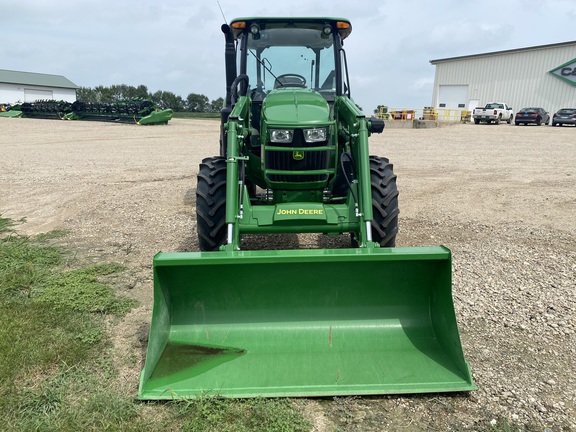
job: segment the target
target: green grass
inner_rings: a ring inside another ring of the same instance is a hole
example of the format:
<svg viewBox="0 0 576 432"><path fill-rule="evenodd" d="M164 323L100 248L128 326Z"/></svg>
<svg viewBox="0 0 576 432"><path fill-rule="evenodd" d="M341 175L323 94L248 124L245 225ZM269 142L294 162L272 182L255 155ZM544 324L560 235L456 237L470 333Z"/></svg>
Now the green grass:
<svg viewBox="0 0 576 432"><path fill-rule="evenodd" d="M10 219L2 218L0 214L0 233L5 233L7 232L12 231L11 228L14 224Z"/></svg>
<svg viewBox="0 0 576 432"><path fill-rule="evenodd" d="M127 312L134 306L134 302L117 298L114 294L114 290L109 286L99 281L100 277L123 271L124 267L118 264L99 264L65 272L52 273L39 283L31 296L38 302L51 305L55 308L60 308L74 312L86 312L121 315Z"/></svg>
<svg viewBox="0 0 576 432"><path fill-rule="evenodd" d="M117 264L103 264L74 269L63 269L64 250L48 245L48 241L63 236L63 232L54 232L33 238L14 234L14 222L0 217L0 415L7 430L77 430L82 422L70 420L82 412L106 386L96 385L87 393L85 383L93 381L98 362L108 345L104 322L106 316L122 316L134 306L134 301L117 296L114 289L100 281L102 277L123 271L123 267ZM108 410L99 411L102 420L116 417ZM83 393L83 403L76 405L73 399ZM61 415L75 406L80 410ZM117 404L108 404L115 412ZM127 413L137 410L134 405ZM106 392L106 398L115 398ZM123 417L115 423L122 424ZM69 428L64 422L70 422Z"/></svg>
<svg viewBox="0 0 576 432"><path fill-rule="evenodd" d="M173 408L182 425L182 430L193 432L207 432L211 431L228 432L245 432L252 431L271 432L294 431L309 431L312 426L308 421L304 420L300 412L302 402L286 399L240 399L229 400L210 398L202 398L198 400L175 402Z"/></svg>
<svg viewBox="0 0 576 432"><path fill-rule="evenodd" d="M215 431L309 431L312 425L302 417L301 403L286 399L226 400L208 397L192 401L136 402L137 380L130 384L132 391L126 396L125 384L119 376L119 366L133 367L141 362L136 340L130 365L115 365L108 328L126 314L137 303L118 295L112 281L121 279L124 267L115 263L92 264L83 267L69 259L70 253L52 244L67 233L55 231L32 238L19 235L15 232L16 223L0 216L0 416L3 430L20 431L150 431L154 430Z"/></svg>
<svg viewBox="0 0 576 432"><path fill-rule="evenodd" d="M6 430L23 431L96 431L107 430L138 431L147 430L148 424L141 416L141 407L133 401L116 393L109 383L114 377L112 366L96 361L71 367L64 364L54 374L46 374L41 380L37 377L24 379L21 387L12 393L9 401L3 398L0 405L5 423ZM98 368L99 374L89 369L94 367Z"/></svg>

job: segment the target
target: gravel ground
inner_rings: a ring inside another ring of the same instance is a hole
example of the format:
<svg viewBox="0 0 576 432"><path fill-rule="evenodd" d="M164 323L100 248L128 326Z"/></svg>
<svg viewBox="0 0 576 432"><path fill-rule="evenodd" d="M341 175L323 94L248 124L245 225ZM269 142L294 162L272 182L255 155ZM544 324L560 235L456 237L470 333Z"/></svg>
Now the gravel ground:
<svg viewBox="0 0 576 432"><path fill-rule="evenodd" d="M383 134L371 137L371 153L389 157L394 164L400 191L400 223L399 246L445 245L453 251L453 294L463 347L479 390L466 394L449 394L311 399L307 402L307 415L314 420L314 431L447 430L489 430L490 426L506 424L521 430L576 431L576 318L575 314L576 256L576 128L526 127L466 124L430 129L387 128ZM128 266L124 291L142 303L121 324L112 327L120 370L119 390L135 397L141 364L133 358L142 359L152 306L151 260L156 251L198 250L195 227L195 177L200 159L218 152L218 122L207 120L172 120L168 126L141 127L119 124L0 118L0 214L15 219L27 218L19 228L23 234L34 234L60 228L70 231L65 241L84 261L119 261ZM249 247L276 247L283 241L273 237L253 240ZM309 245L320 240L307 236L302 243Z"/></svg>

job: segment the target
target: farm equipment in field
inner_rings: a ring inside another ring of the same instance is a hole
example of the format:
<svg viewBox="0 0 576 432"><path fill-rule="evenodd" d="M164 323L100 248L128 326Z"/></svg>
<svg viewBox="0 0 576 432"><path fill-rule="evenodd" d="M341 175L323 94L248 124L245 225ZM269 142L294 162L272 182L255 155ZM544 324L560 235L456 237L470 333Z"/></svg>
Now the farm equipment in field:
<svg viewBox="0 0 576 432"><path fill-rule="evenodd" d="M200 252L158 253L154 259L154 304L146 361L140 378L139 399L193 398L208 395L228 397L325 396L467 391L476 388L462 350L451 294L451 253L444 247L395 248L398 225L398 192L392 164L386 158L369 155L368 137L383 130L384 122L365 116L351 98L343 42L352 30L349 20L332 18L240 18L222 27L226 43L225 53L227 95L221 118L220 153L202 160L197 178L196 209ZM270 233L318 233L332 236L350 235L350 248L282 250L241 250L242 235Z"/></svg>
<svg viewBox="0 0 576 432"><path fill-rule="evenodd" d="M9 103L5 103L7 104L0 104L0 117L21 117L22 115L21 106L22 105L18 104L13 105Z"/></svg>
<svg viewBox="0 0 576 432"><path fill-rule="evenodd" d="M71 103L66 101L46 100L38 100L34 102L25 102L21 104L20 109L22 112L22 117L40 118L49 119L61 119L71 112Z"/></svg>
<svg viewBox="0 0 576 432"><path fill-rule="evenodd" d="M156 104L149 100L136 98L129 100L121 101L113 103L103 103L76 101L71 106L71 112L63 119L72 120L85 120L115 122L128 123L135 123L143 125L150 124L167 124L172 117L173 113L172 109L160 109Z"/></svg>
<svg viewBox="0 0 576 432"><path fill-rule="evenodd" d="M51 119L76 120L87 120L126 123L135 123L140 125L167 124L173 115L173 109L162 109L150 100L137 98L130 100L108 103L76 101L72 103L64 101L48 100L40 100L33 102L24 102L19 108L22 117ZM16 111L14 106L11 111Z"/></svg>

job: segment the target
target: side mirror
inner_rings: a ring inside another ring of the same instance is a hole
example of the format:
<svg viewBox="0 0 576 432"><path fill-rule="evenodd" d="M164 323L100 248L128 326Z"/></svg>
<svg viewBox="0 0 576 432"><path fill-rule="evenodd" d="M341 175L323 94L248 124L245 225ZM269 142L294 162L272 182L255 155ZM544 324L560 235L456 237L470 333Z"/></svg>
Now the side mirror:
<svg viewBox="0 0 576 432"><path fill-rule="evenodd" d="M371 117L367 119L368 121L368 129L370 133L382 133L384 129L385 125L384 121L381 119L375 117Z"/></svg>

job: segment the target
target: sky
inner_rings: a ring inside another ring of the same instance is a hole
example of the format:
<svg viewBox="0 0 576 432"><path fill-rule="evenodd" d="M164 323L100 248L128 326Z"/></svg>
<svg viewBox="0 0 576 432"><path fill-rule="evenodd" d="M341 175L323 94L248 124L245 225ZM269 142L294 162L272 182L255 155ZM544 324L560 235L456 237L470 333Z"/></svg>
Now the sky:
<svg viewBox="0 0 576 432"><path fill-rule="evenodd" d="M379 105L400 108L420 108L431 105L435 70L431 60L572 41L576 40L576 0L508 0L504 1L482 0L345 0L318 1L238 0L73 0L0 0L0 69L62 75L81 87L111 86L116 84L145 85L149 91L170 91L185 98L191 93L204 94L211 100L225 96L224 39L220 29L225 17L228 22L237 17L268 16L323 16L348 18L354 29L345 44L353 100L369 114Z"/></svg>

